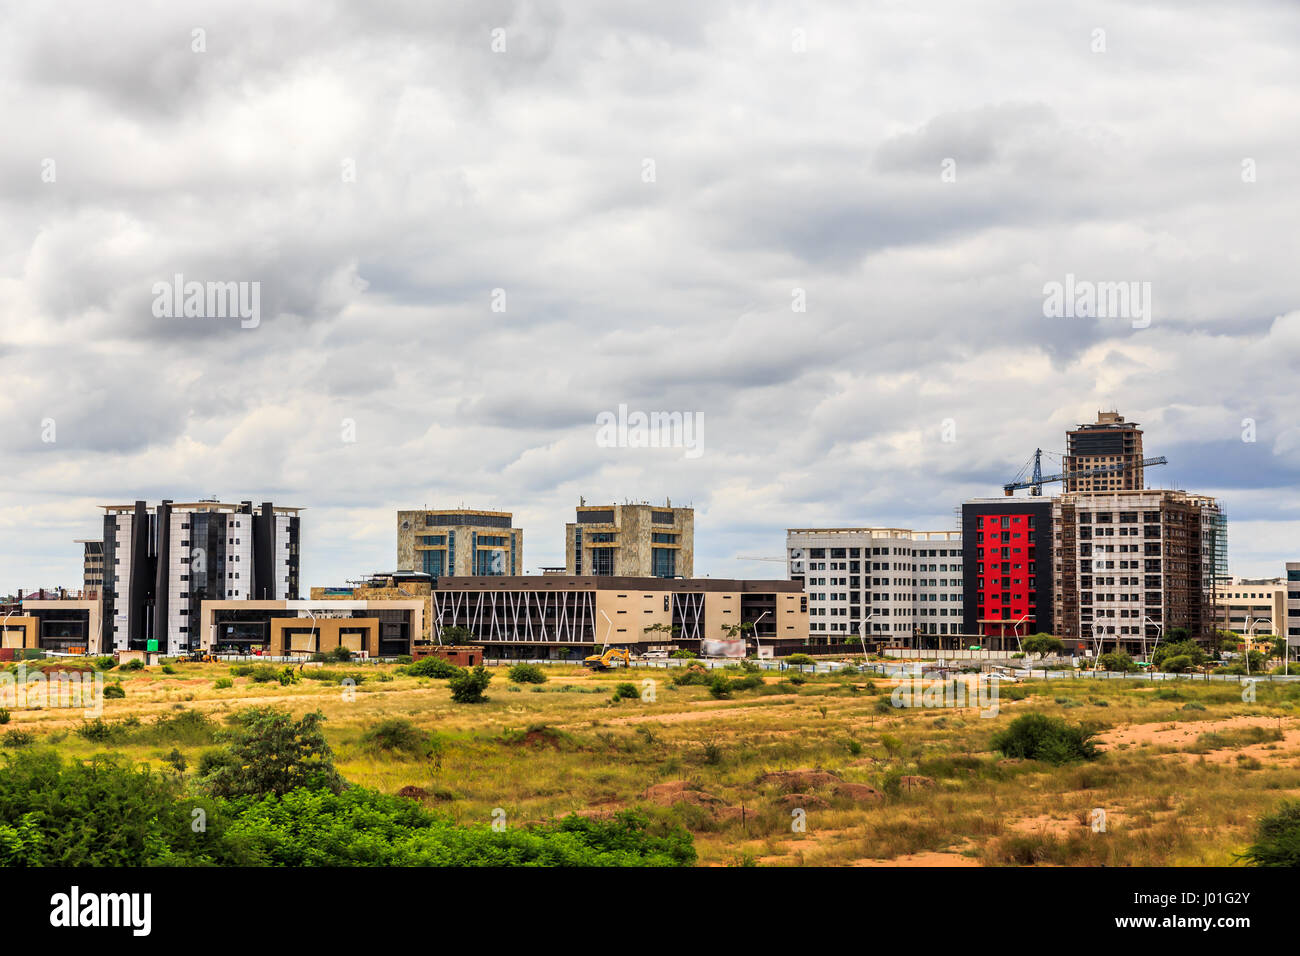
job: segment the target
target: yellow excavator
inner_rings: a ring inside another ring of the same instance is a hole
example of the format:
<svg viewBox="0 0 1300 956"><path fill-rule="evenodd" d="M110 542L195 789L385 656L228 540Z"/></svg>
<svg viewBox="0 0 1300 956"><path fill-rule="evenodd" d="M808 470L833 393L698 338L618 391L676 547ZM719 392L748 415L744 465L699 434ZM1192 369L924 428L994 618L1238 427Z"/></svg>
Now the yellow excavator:
<svg viewBox="0 0 1300 956"><path fill-rule="evenodd" d="M631 656L628 650L621 648L609 648L601 654L586 657L583 662L584 666L599 671L608 670L615 666L617 662L621 662L622 666L630 666Z"/></svg>

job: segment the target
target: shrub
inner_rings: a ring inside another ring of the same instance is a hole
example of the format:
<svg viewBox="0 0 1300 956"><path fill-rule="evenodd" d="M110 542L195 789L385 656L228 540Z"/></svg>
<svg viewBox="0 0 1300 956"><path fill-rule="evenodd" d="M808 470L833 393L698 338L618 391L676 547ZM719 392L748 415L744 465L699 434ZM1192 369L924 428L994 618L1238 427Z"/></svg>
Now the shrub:
<svg viewBox="0 0 1300 956"><path fill-rule="evenodd" d="M508 673L508 677L511 682L519 684L541 684L547 682L548 678L539 665L521 662L512 666Z"/></svg>
<svg viewBox="0 0 1300 956"><path fill-rule="evenodd" d="M0 708L0 725L8 724L11 720L11 712L6 708Z"/></svg>
<svg viewBox="0 0 1300 956"><path fill-rule="evenodd" d="M103 697L106 699L121 699L126 697L126 693L124 688L120 682L115 682L106 685L103 689Z"/></svg>
<svg viewBox="0 0 1300 956"><path fill-rule="evenodd" d="M173 675L177 673L175 668L170 664L164 664L161 668L162 673L168 675Z"/></svg>
<svg viewBox="0 0 1300 956"><path fill-rule="evenodd" d="M699 658L697 654L688 650L683 649L679 649L672 652L670 656L673 658L684 659L694 659Z"/></svg>
<svg viewBox="0 0 1300 956"><path fill-rule="evenodd" d="M19 729L15 729L5 732L3 737L2 746L9 749L18 749L32 745L35 741L35 735L31 732Z"/></svg>
<svg viewBox="0 0 1300 956"><path fill-rule="evenodd" d="M629 682L622 682L617 685L614 692L613 699L616 702L624 699L633 700L640 700L640 694L635 685Z"/></svg>
<svg viewBox="0 0 1300 956"><path fill-rule="evenodd" d="M388 718L368 729L363 735L363 743L368 749L390 753L405 753L417 756L426 755L429 751L428 735L420 731L408 718Z"/></svg>
<svg viewBox="0 0 1300 956"><path fill-rule="evenodd" d="M816 663L810 655L799 653L786 656L785 663L793 665L807 665Z"/></svg>
<svg viewBox="0 0 1300 956"><path fill-rule="evenodd" d="M91 721L83 721L81 725L75 729L76 734L89 741L100 743L104 743L119 739L121 735L119 726L107 722L100 718L96 718Z"/></svg>
<svg viewBox="0 0 1300 956"><path fill-rule="evenodd" d="M481 663L471 670L461 670L448 681L452 694L452 699L459 703L479 703L487 700L483 693L491 679L491 675Z"/></svg>
<svg viewBox="0 0 1300 956"><path fill-rule="evenodd" d="M409 676L449 679L461 673L463 669L441 658L434 656L428 656L402 669Z"/></svg>
<svg viewBox="0 0 1300 956"><path fill-rule="evenodd" d="M1106 671L1127 672L1137 668L1129 654L1121 649L1102 654L1099 658L1099 666Z"/></svg>
<svg viewBox="0 0 1300 956"><path fill-rule="evenodd" d="M397 664L402 665L408 665L413 662L413 658L411 655L403 654L396 657Z"/></svg>
<svg viewBox="0 0 1300 956"><path fill-rule="evenodd" d="M116 666L116 662L114 658L110 656L100 656L95 659L94 664L95 668L102 671L106 671L110 670Z"/></svg>
<svg viewBox="0 0 1300 956"><path fill-rule="evenodd" d="M233 680L228 677L223 677L215 680L213 685L214 689L227 689L233 687Z"/></svg>
<svg viewBox="0 0 1300 956"><path fill-rule="evenodd" d="M1300 801L1283 801L1275 811L1262 817L1257 824L1255 842L1239 857L1251 866L1286 867L1300 866Z"/></svg>
<svg viewBox="0 0 1300 956"><path fill-rule="evenodd" d="M279 683L283 686L287 686L300 683L300 677L291 665L283 668L278 677Z"/></svg>
<svg viewBox="0 0 1300 956"><path fill-rule="evenodd" d="M701 667L692 666L687 668L681 673L672 675L671 682L674 686L709 685L712 679L708 671Z"/></svg>
<svg viewBox="0 0 1300 956"><path fill-rule="evenodd" d="M295 720L287 710L275 707L252 707L235 714L235 729L231 744L226 750L204 754L200 767L203 783L213 795L220 797L258 796L266 794L281 795L300 787L337 792L344 785L332 763L332 753L319 726L325 718L318 710Z"/></svg>
<svg viewBox="0 0 1300 956"><path fill-rule="evenodd" d="M1199 666L1205 662L1206 654L1196 642L1191 640L1167 643L1157 646L1151 657L1153 665L1169 671L1169 658L1184 657L1190 658L1190 666Z"/></svg>
<svg viewBox="0 0 1300 956"><path fill-rule="evenodd" d="M138 659L133 659L122 665L118 668L122 671L138 671L144 669L144 663Z"/></svg>
<svg viewBox="0 0 1300 956"><path fill-rule="evenodd" d="M720 674L716 674L712 678L709 684L709 693L716 699L729 699L732 695L731 681Z"/></svg>
<svg viewBox="0 0 1300 956"><path fill-rule="evenodd" d="M1163 670L1173 673L1180 673L1188 670L1193 667L1193 660L1191 656L1187 655L1177 655L1166 657L1163 662Z"/></svg>
<svg viewBox="0 0 1300 956"><path fill-rule="evenodd" d="M993 737L992 746L1007 757L1040 760L1058 765L1077 760L1094 759L1099 755L1092 739L1096 734L1079 726L1068 725L1063 719L1036 713L1019 716L1004 730Z"/></svg>

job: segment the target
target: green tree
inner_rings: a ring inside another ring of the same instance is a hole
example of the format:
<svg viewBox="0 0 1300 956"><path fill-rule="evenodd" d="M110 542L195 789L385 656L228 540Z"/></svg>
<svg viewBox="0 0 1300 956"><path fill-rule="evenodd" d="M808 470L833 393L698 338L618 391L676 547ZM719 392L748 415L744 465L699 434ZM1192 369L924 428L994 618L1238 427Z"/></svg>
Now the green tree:
<svg viewBox="0 0 1300 956"><path fill-rule="evenodd" d="M1026 637L1022 644L1023 651L1028 654L1036 654L1044 656L1050 653L1062 653L1065 649L1063 642L1052 634L1040 632Z"/></svg>
<svg viewBox="0 0 1300 956"><path fill-rule="evenodd" d="M468 644L473 640L474 636L467 628L457 625L453 625L439 629L442 643L446 645L464 645Z"/></svg>
<svg viewBox="0 0 1300 956"><path fill-rule="evenodd" d="M299 787L337 792L345 786L332 763L332 753L320 727L325 717L317 710L297 720L284 708L268 706L247 708L236 715L234 736L225 751L209 751L202 756L199 769L203 784L213 795L220 797L259 796L265 794L281 795Z"/></svg>

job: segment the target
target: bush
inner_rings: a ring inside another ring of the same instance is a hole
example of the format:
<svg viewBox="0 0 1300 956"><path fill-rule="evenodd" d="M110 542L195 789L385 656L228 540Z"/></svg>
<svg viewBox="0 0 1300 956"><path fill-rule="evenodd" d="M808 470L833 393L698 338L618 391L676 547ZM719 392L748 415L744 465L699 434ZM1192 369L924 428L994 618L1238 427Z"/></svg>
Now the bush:
<svg viewBox="0 0 1300 956"><path fill-rule="evenodd" d="M709 682L709 693L716 699L727 699L732 696L731 683L727 678L720 674L715 674Z"/></svg>
<svg viewBox="0 0 1300 956"><path fill-rule="evenodd" d="M1058 765L1074 761L1095 759L1098 755L1093 738L1096 734L1079 726L1068 725L1063 719L1036 713L1019 716L1004 730L993 737L992 746L1009 758L1034 759Z"/></svg>
<svg viewBox="0 0 1300 956"><path fill-rule="evenodd" d="M114 658L110 656L98 656L94 662L94 667L99 670L104 671L110 670L116 666L116 662Z"/></svg>
<svg viewBox="0 0 1300 956"><path fill-rule="evenodd" d="M640 694L635 685L629 682L622 682L617 685L614 692L613 699L616 702L624 699L633 700L640 700Z"/></svg>
<svg viewBox="0 0 1300 956"><path fill-rule="evenodd" d="M1101 654L1098 660L1102 670L1118 672L1128 672L1136 669L1136 665L1130 655L1122 649Z"/></svg>
<svg viewBox="0 0 1300 956"><path fill-rule="evenodd" d="M275 707L251 707L236 714L234 720L236 726L230 746L224 751L204 753L200 766L203 783L215 797L281 795L298 788L338 792L344 785L332 763L332 753L319 726L325 718L318 710L295 720L287 710Z"/></svg>
<svg viewBox="0 0 1300 956"><path fill-rule="evenodd" d="M120 666L119 670L124 671L138 671L144 669L144 663L138 659L133 659Z"/></svg>
<svg viewBox="0 0 1300 956"><path fill-rule="evenodd" d="M32 745L35 741L35 735L31 732L19 729L6 731L3 737L2 746L8 749L18 749Z"/></svg>
<svg viewBox="0 0 1300 956"><path fill-rule="evenodd" d="M671 679L671 683L676 686L709 685L712 679L708 671L701 667L692 666L686 668L682 673L674 674Z"/></svg>
<svg viewBox="0 0 1300 956"><path fill-rule="evenodd" d="M546 683L548 679L540 666L533 664L520 662L512 666L508 673L508 677L511 682L519 684L539 684Z"/></svg>
<svg viewBox="0 0 1300 956"><path fill-rule="evenodd" d="M363 735L363 743L370 750L391 753L404 753L416 756L426 755L429 751L429 742L428 735L422 732L407 718L388 718L368 729Z"/></svg>
<svg viewBox="0 0 1300 956"><path fill-rule="evenodd" d="M1255 842L1239 857L1249 865L1275 867L1300 867L1300 801L1284 801L1275 811L1262 817L1257 824Z"/></svg>
<svg viewBox="0 0 1300 956"><path fill-rule="evenodd" d="M120 681L105 685L103 689L103 697L106 699L122 699L126 697L126 692Z"/></svg>
<svg viewBox="0 0 1300 956"><path fill-rule="evenodd" d="M6 708L0 708L0 725L8 724L11 720L11 712Z"/></svg>
<svg viewBox="0 0 1300 956"><path fill-rule="evenodd" d="M452 694L452 699L459 703L479 703L487 700L483 693L491 679L491 675L481 663L471 670L461 670L448 681Z"/></svg>
<svg viewBox="0 0 1300 956"><path fill-rule="evenodd" d="M1172 673L1181 673L1190 669L1193 667L1193 660L1191 656L1187 655L1176 655L1174 656L1166 657L1163 662L1163 670Z"/></svg>
<svg viewBox="0 0 1300 956"><path fill-rule="evenodd" d="M161 668L162 673L168 675L173 675L177 673L175 668L170 664L164 664Z"/></svg>
<svg viewBox="0 0 1300 956"><path fill-rule="evenodd" d="M233 679L226 677L215 679L213 686L216 689L227 689L233 687Z"/></svg>
<svg viewBox="0 0 1300 956"><path fill-rule="evenodd" d="M1168 659L1174 657L1188 657L1191 661L1190 666L1196 667L1202 665L1206 659L1206 654L1194 640L1175 641L1159 645L1151 655L1152 665L1169 671Z"/></svg>
<svg viewBox="0 0 1300 956"><path fill-rule="evenodd" d="M300 683L300 677L291 665L283 668L278 677L279 683L283 686L287 686Z"/></svg>
<svg viewBox="0 0 1300 956"><path fill-rule="evenodd" d="M816 663L810 655L799 653L786 656L785 663L792 665L807 665Z"/></svg>
<svg viewBox="0 0 1300 956"><path fill-rule="evenodd" d="M409 676L449 679L461 673L463 669L439 657L429 656L401 669Z"/></svg>
<svg viewBox="0 0 1300 956"><path fill-rule="evenodd" d="M682 659L694 659L699 658L697 654L688 650L683 649L679 649L672 652L670 656L673 658Z"/></svg>

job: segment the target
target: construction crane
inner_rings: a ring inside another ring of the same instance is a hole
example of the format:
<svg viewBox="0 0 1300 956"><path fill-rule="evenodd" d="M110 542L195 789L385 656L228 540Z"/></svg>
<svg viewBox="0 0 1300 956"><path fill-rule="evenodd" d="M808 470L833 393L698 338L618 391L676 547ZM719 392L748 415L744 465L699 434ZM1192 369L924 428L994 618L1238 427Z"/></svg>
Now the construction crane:
<svg viewBox="0 0 1300 956"><path fill-rule="evenodd" d="M1031 488L1031 496L1042 496L1042 484L1073 479L1088 478L1116 472L1122 472L1131 467L1142 467L1167 464L1167 458L1163 456L1148 458L1136 463L1119 463L1073 472L1062 472L1046 476L1042 475L1041 462L1042 448L1037 448L1034 453L1032 475L1028 480L1016 481L1004 484L1004 495L1012 496L1017 489Z"/></svg>

